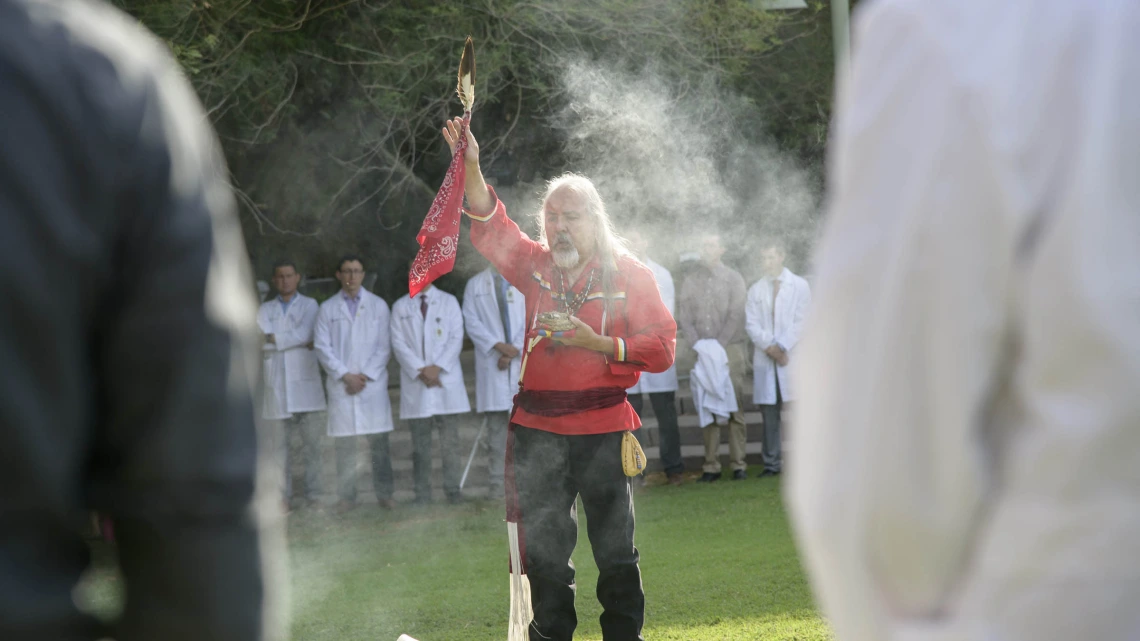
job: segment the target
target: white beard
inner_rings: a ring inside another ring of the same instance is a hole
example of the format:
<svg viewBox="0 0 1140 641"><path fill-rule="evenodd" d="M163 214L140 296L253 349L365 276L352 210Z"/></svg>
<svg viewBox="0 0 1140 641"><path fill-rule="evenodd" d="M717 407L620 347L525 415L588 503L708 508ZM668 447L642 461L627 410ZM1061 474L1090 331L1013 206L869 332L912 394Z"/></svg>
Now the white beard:
<svg viewBox="0 0 1140 641"><path fill-rule="evenodd" d="M576 248L571 245L569 249L552 249L552 257L556 266L564 270L569 270L577 267L580 261L580 257Z"/></svg>

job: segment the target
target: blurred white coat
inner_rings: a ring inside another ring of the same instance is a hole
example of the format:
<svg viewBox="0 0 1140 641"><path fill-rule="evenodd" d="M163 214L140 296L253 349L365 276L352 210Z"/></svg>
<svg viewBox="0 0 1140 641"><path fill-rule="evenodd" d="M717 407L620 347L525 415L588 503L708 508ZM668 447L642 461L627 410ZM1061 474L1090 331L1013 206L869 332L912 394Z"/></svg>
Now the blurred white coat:
<svg viewBox="0 0 1140 641"><path fill-rule="evenodd" d="M800 396L785 490L811 580L839 641L1126 641L1140 639L1140 252L1140 3L1132 0L883 0L861 4L851 76L841 89L833 135L831 209L818 251L815 296L794 374Z"/></svg>

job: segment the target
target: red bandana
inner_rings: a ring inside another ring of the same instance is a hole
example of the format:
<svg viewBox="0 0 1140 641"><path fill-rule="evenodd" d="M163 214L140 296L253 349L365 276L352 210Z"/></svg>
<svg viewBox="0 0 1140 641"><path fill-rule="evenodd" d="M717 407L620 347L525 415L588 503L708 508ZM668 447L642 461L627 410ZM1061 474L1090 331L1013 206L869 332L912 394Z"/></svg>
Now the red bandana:
<svg viewBox="0 0 1140 641"><path fill-rule="evenodd" d="M466 129L470 120L470 112L466 112L460 122L459 141L441 187L437 193L417 237L420 247L409 274L409 294L413 297L436 279L448 273L453 269L456 257L465 185L465 167L464 158L467 147Z"/></svg>

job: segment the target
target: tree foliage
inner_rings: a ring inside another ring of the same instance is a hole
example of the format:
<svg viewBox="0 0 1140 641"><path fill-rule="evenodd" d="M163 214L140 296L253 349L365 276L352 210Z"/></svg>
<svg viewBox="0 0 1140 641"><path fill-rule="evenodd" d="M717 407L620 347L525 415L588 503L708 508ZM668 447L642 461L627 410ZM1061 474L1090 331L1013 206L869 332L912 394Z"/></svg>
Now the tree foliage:
<svg viewBox="0 0 1140 641"><path fill-rule="evenodd" d="M713 85L742 97L766 123L755 135L796 154L808 165L818 163L829 107L831 53L822 5L794 13L764 12L751 0L461 0L443 3L427 0L113 0L167 42L192 81L222 141L230 166L251 254L262 271L278 254L294 255L310 275L328 275L337 255L349 250L363 254L380 274L379 293L398 295L400 277L414 249L414 234L449 161L438 133L443 120L460 109L454 95L455 69L465 36L475 37L478 64L475 123L484 151L484 168L494 184L531 183L566 169L566 129L552 126L569 99L563 76L569 60L598 61L632 74L649 66L662 71L669 91L679 96Z"/></svg>

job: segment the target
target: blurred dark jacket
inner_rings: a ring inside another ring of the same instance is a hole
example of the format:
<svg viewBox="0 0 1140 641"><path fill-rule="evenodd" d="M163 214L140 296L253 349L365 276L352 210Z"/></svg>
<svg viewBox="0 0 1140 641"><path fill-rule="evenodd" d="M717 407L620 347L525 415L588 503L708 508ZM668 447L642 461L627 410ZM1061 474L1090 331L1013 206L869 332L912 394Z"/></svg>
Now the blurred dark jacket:
<svg viewBox="0 0 1140 641"><path fill-rule="evenodd" d="M257 453L250 387L256 374L255 302L245 251L217 146L198 101L165 48L129 18L105 5L76 1L0 0L0 637L3 641L114 638L124 641L261 639L264 595L258 522L251 516ZM90 562L80 531L90 509L113 516L127 596L124 613L111 630L78 612L72 590Z"/></svg>

